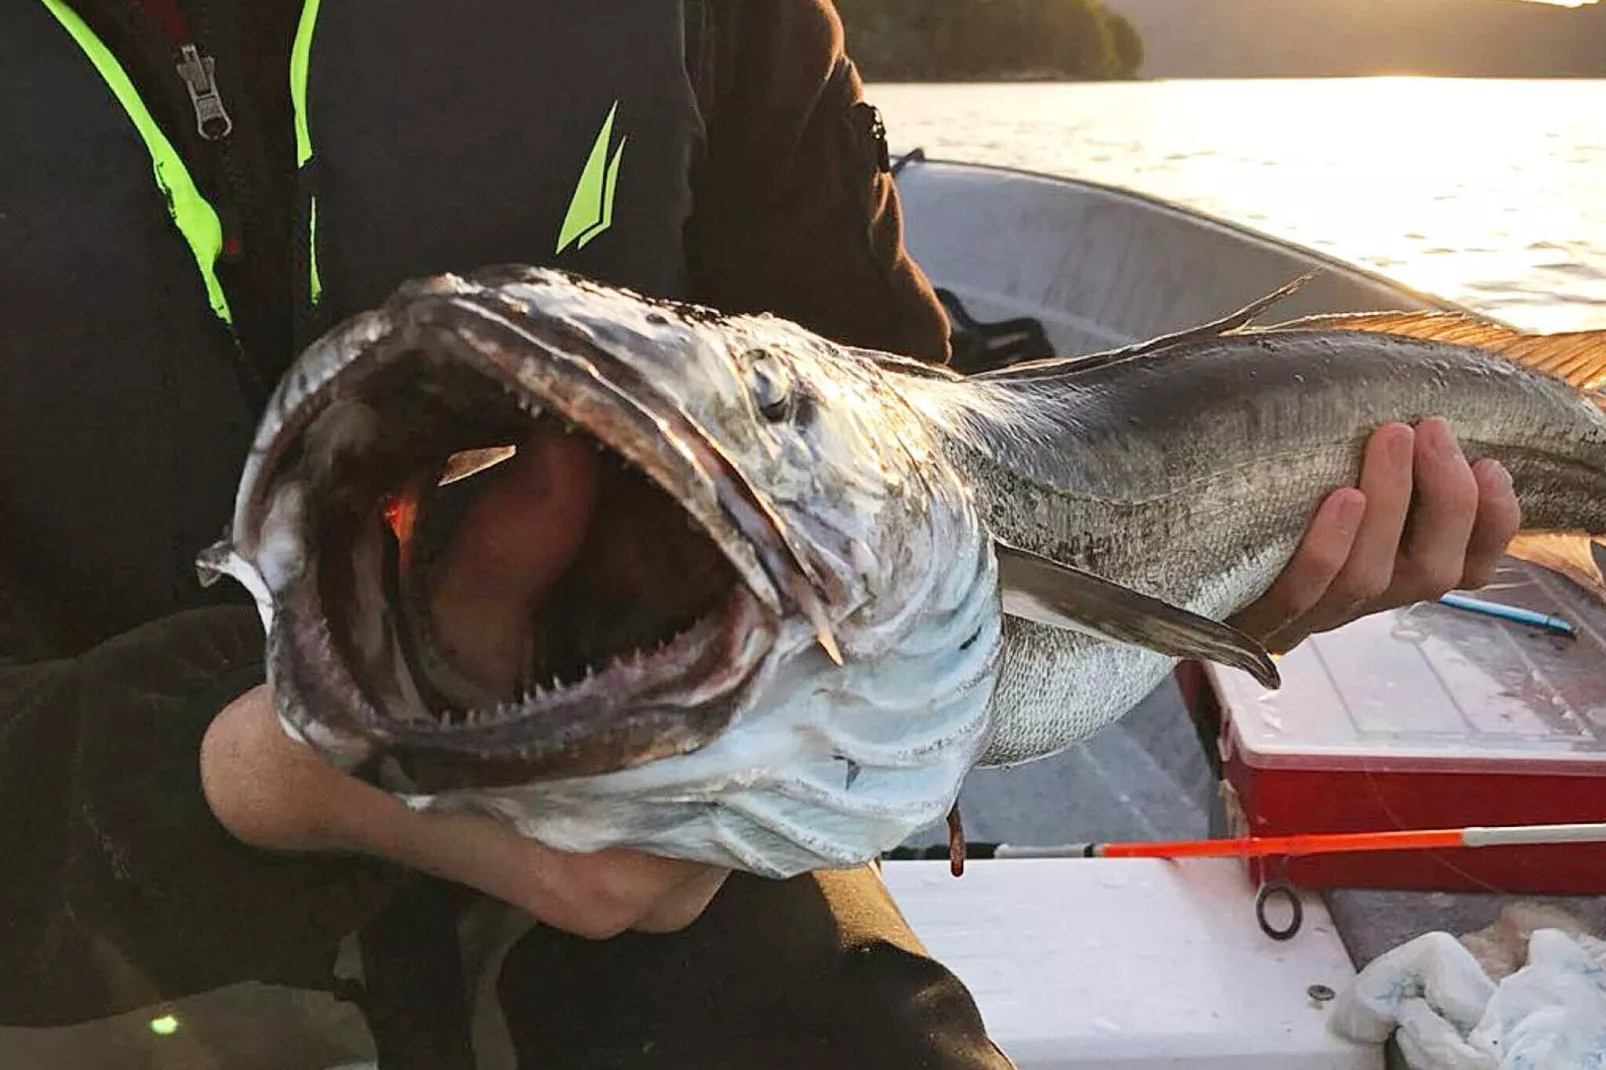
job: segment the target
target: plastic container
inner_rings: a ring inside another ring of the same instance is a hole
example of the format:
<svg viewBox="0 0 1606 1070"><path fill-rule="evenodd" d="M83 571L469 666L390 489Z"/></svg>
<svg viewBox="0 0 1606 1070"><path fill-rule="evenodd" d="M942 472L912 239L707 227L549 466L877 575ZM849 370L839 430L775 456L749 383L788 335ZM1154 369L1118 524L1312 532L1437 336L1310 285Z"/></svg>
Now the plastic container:
<svg viewBox="0 0 1606 1070"><path fill-rule="evenodd" d="M1236 834L1259 835L1606 821L1606 609L1571 582L1537 567L1508 560L1495 584L1478 597L1564 617L1579 629L1576 639L1431 603L1374 615L1305 641L1280 662L1283 687L1272 693L1241 672L1209 665L1203 676L1217 706L1228 816ZM1284 875L1305 888L1360 887L1543 894L1606 894L1606 844L1326 854L1251 864L1256 877Z"/></svg>

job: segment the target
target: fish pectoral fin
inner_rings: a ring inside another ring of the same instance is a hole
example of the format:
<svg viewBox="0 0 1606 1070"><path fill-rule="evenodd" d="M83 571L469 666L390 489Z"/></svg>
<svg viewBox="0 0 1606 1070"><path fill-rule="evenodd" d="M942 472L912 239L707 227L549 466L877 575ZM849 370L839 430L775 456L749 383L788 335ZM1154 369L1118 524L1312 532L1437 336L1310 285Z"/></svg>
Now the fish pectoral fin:
<svg viewBox="0 0 1606 1070"><path fill-rule="evenodd" d="M1559 573L1593 594L1598 599L1606 603L1606 582L1594 553L1595 544L1606 545L1606 540L1579 533L1522 533L1509 544L1506 552L1509 556L1524 560Z"/></svg>
<svg viewBox="0 0 1606 1070"><path fill-rule="evenodd" d="M1182 658L1208 660L1248 672L1267 688L1280 687L1280 675L1268 651L1251 637L1234 628L1091 573L995 540L1004 613L1012 616Z"/></svg>

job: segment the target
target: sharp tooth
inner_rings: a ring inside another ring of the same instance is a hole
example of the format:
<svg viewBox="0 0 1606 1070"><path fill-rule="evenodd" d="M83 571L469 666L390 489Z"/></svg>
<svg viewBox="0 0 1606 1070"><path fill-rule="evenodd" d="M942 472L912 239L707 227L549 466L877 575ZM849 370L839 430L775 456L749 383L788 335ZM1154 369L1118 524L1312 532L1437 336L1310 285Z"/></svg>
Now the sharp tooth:
<svg viewBox="0 0 1606 1070"><path fill-rule="evenodd" d="M829 658L839 667L844 666L844 661L834 637L827 625L817 626L816 636L817 640Z"/></svg>
<svg viewBox="0 0 1606 1070"><path fill-rule="evenodd" d="M820 601L812 597L807 597L800 600L804 611L814 627L816 639L829 658L840 668L844 663L838 644L835 639L831 624Z"/></svg>
<svg viewBox="0 0 1606 1070"><path fill-rule="evenodd" d="M445 486L481 472L502 463L517 454L517 446L504 446L460 451L451 455L438 479L438 485Z"/></svg>

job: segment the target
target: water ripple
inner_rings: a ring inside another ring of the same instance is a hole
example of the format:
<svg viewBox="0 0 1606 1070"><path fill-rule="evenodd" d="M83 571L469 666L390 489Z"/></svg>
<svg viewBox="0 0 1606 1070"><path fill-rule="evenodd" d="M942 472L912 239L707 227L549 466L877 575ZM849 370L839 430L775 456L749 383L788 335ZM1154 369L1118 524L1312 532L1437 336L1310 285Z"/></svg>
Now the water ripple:
<svg viewBox="0 0 1606 1070"><path fill-rule="evenodd" d="M1351 260L1536 331L1606 328L1606 122L1606 82L1383 78L1040 85L870 86L869 97L885 112L892 140L900 146L922 145L932 154L1093 179L1161 196Z"/></svg>

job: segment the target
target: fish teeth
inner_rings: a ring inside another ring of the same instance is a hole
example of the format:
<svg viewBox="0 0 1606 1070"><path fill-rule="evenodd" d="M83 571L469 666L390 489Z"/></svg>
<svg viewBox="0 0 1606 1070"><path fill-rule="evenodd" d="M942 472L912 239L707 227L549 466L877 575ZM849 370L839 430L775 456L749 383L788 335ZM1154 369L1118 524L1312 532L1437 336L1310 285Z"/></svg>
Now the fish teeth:
<svg viewBox="0 0 1606 1070"><path fill-rule="evenodd" d="M544 411L540 403L527 394L505 385L502 388L504 395L514 402L517 407L533 417L539 417Z"/></svg>

